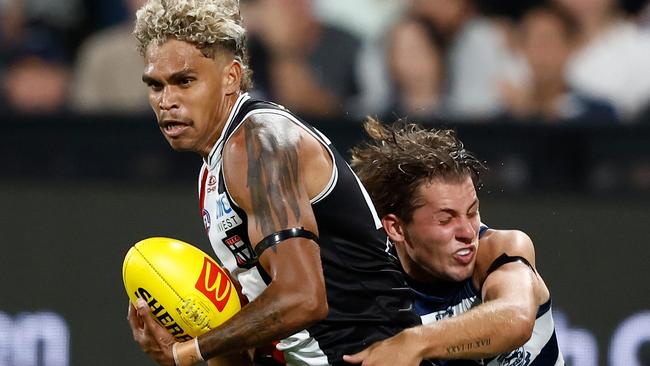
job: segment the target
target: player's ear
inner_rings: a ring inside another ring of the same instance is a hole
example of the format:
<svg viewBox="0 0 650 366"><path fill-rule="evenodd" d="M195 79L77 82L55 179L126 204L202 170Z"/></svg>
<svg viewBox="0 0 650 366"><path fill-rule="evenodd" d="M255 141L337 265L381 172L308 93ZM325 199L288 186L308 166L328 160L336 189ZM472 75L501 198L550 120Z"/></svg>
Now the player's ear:
<svg viewBox="0 0 650 366"><path fill-rule="evenodd" d="M384 228L388 236L393 243L404 241L404 229L401 221L395 214L389 214L384 216L381 220Z"/></svg>
<svg viewBox="0 0 650 366"><path fill-rule="evenodd" d="M226 94L232 94L238 92L240 89L240 85L243 69L241 62L235 59L234 59L227 63L224 72L224 89Z"/></svg>

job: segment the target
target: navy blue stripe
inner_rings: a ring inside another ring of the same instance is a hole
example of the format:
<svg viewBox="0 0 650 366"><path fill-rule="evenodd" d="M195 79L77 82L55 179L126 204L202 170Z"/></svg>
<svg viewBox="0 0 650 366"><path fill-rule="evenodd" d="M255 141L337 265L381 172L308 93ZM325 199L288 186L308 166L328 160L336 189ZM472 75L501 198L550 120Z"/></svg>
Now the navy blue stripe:
<svg viewBox="0 0 650 366"><path fill-rule="evenodd" d="M471 278L459 283L455 283L448 288L444 289L439 285L428 288L418 288L422 286L411 279L407 278L407 283L413 296L416 313L421 316L444 310L451 311L451 308L460 304L465 300L475 298L480 298L478 293L474 290L471 282ZM428 292L438 290L436 295L433 295ZM450 317L452 314L448 314Z"/></svg>
<svg viewBox="0 0 650 366"><path fill-rule="evenodd" d="M480 225L479 234L479 239L489 228L489 227L483 224Z"/></svg>
<svg viewBox="0 0 650 366"><path fill-rule="evenodd" d="M559 351L555 330L550 339L542 349L540 353L534 360L529 366L553 366L557 362Z"/></svg>
<svg viewBox="0 0 650 366"><path fill-rule="evenodd" d="M539 318L546 313L551 309L551 304L552 302L550 297L549 300L545 303L539 306L537 313L536 318Z"/></svg>

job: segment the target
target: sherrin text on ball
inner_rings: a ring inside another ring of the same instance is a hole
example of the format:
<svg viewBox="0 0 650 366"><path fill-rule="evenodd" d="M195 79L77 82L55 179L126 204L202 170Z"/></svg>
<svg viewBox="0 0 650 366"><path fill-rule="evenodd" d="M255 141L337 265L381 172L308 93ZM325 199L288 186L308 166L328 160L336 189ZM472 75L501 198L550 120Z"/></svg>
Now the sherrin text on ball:
<svg viewBox="0 0 650 366"><path fill-rule="evenodd" d="M127 253L123 265L122 273L125 288L131 302L135 304L137 298L143 298L150 307L152 316L179 341L189 340L218 326L240 310L241 306L236 288L225 271L208 255L196 247L183 241L164 237L152 237L140 241L132 246Z"/></svg>

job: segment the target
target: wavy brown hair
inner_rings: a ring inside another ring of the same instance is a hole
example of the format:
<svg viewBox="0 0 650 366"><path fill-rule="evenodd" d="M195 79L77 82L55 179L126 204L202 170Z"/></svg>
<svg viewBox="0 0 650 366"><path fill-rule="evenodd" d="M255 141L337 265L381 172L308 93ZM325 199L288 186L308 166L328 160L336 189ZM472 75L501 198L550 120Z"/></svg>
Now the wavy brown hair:
<svg viewBox="0 0 650 366"><path fill-rule="evenodd" d="M353 148L351 165L368 191L381 217L392 213L409 223L417 204L417 195L420 185L439 178L449 181L460 181L469 176L478 187L480 174L486 169L484 164L467 151L452 129L425 129L415 124L398 121L392 125L385 125L370 117L364 124L364 128L370 140Z"/></svg>

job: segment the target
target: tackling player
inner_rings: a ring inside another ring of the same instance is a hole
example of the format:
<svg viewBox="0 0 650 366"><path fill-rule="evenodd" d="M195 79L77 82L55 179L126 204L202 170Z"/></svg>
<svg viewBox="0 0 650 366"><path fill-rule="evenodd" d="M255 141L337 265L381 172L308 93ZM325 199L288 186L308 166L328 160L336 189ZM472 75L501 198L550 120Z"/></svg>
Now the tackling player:
<svg viewBox="0 0 650 366"><path fill-rule="evenodd" d="M415 297L415 307L425 325L406 330L355 355L345 357L346 361L366 365L407 366L418 365L422 359L439 359L439 365L480 365L501 366L526 365L557 366L564 365L555 334L549 290L535 267L534 244L524 232L513 230L494 230L480 224L479 201L475 187L483 165L464 149L463 145L451 130L424 130L412 124L397 127L385 126L374 120L366 122L366 131L372 140L370 144L353 149L353 166L375 202L383 224L393 244L390 250L397 256Z"/></svg>

